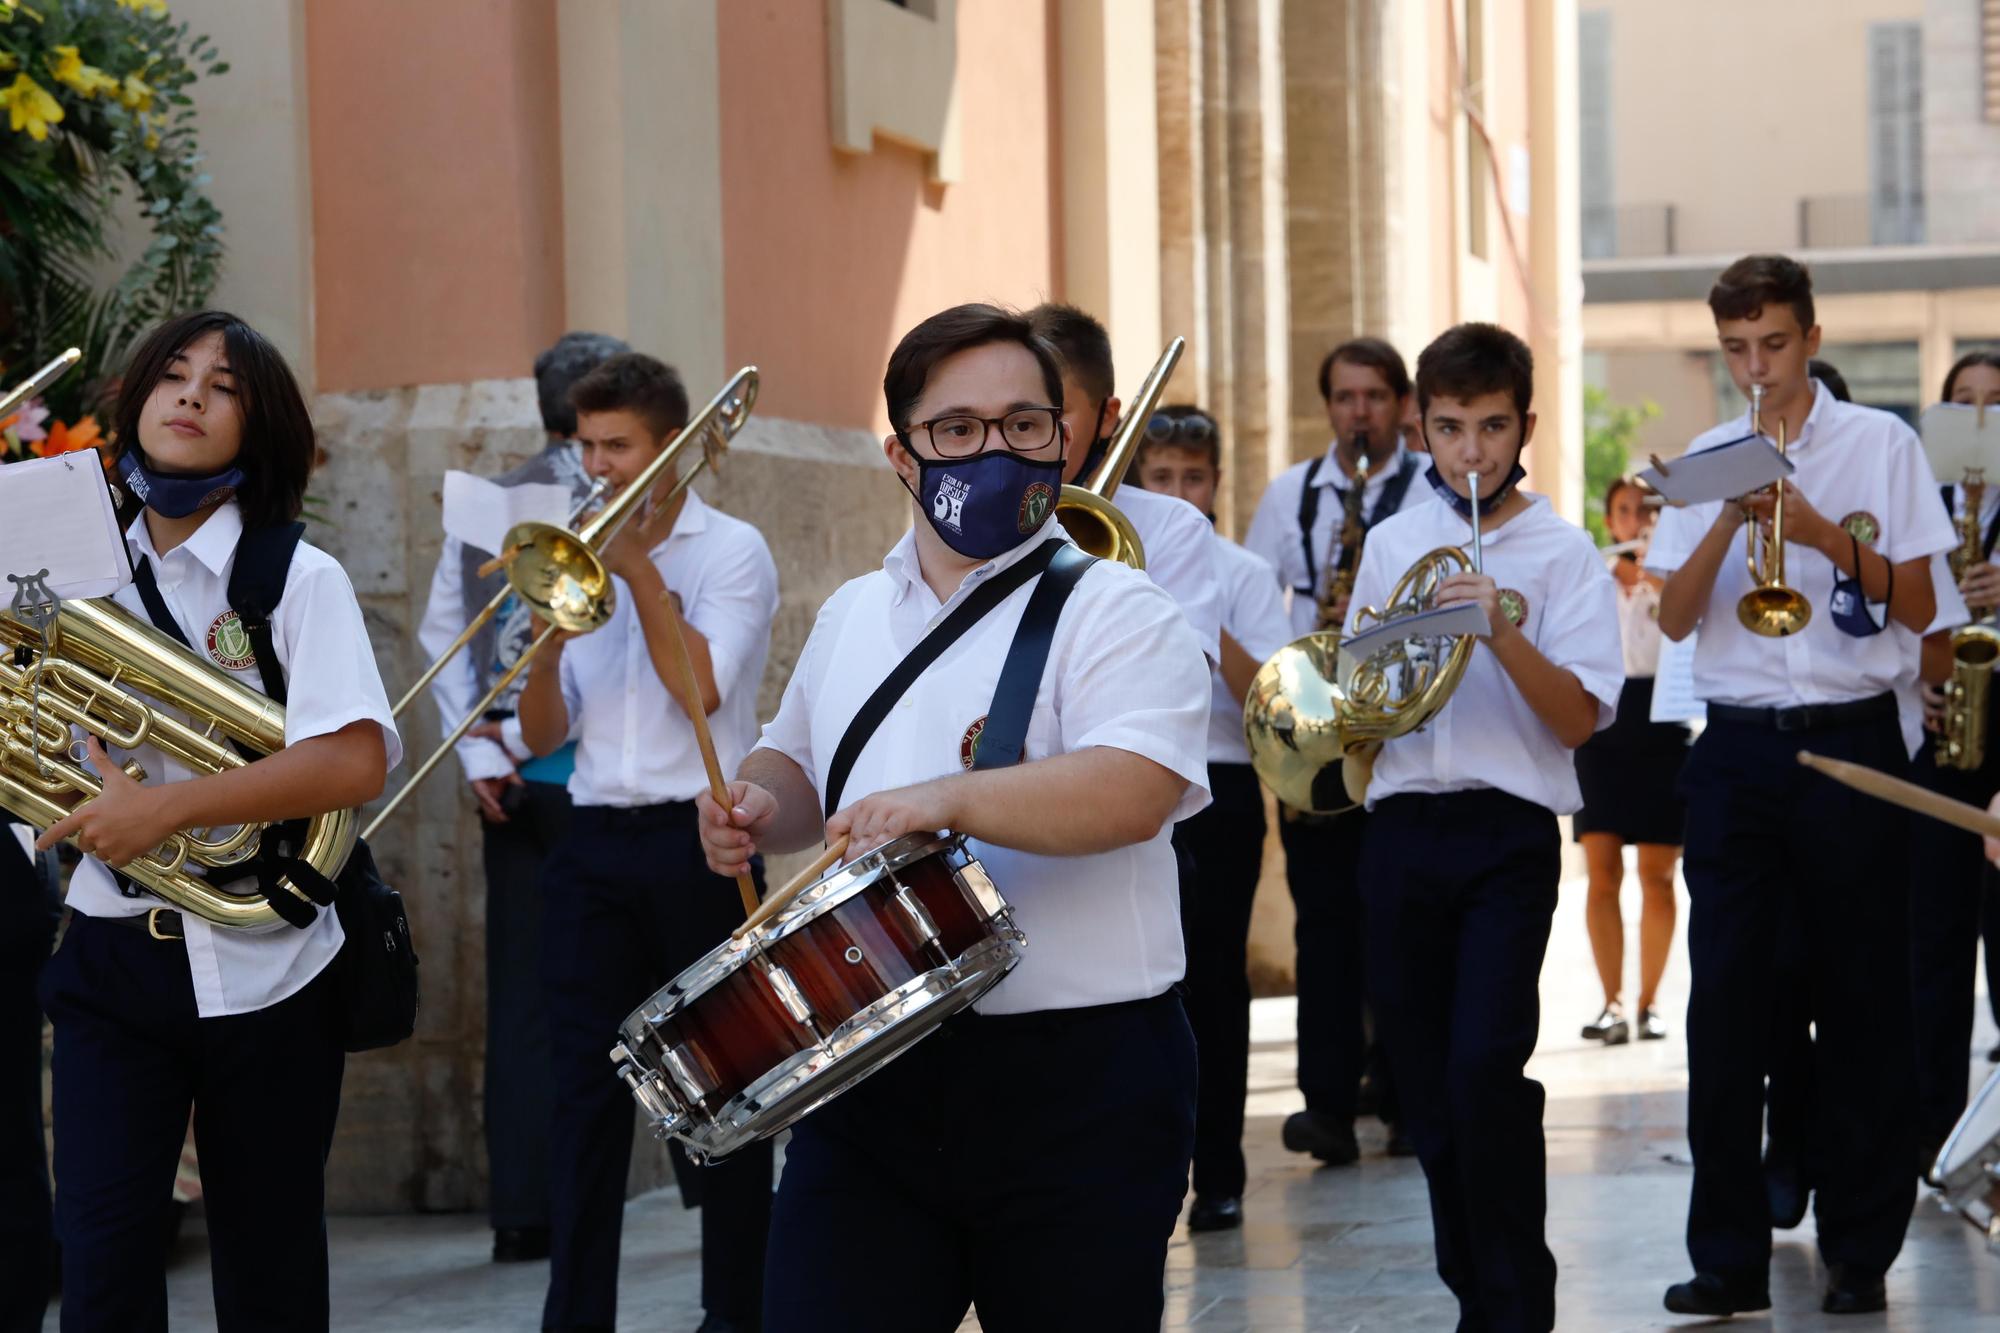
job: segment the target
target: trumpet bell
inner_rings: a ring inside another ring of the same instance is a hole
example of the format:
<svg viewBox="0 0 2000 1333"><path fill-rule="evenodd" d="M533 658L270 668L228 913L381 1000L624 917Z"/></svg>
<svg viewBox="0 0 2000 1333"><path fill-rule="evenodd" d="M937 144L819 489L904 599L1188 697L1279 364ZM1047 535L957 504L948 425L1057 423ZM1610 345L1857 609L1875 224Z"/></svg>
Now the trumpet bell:
<svg viewBox="0 0 2000 1333"><path fill-rule="evenodd" d="M553 524L527 522L510 529L505 540L507 548L519 552L507 565L507 579L514 590L543 620L567 632L589 632L608 622L615 607L614 589L609 572L596 552L575 533Z"/></svg>
<svg viewBox="0 0 2000 1333"><path fill-rule="evenodd" d="M1349 790L1347 745L1341 722L1344 701L1338 633L1320 632L1302 637L1281 649L1259 669L1252 682L1244 705L1245 737L1254 770L1279 799L1292 808L1327 815L1353 809L1360 801Z"/></svg>
<svg viewBox="0 0 2000 1333"><path fill-rule="evenodd" d="M1129 518L1108 500L1081 486L1070 484L1063 487L1056 508L1056 517L1073 541L1089 555L1122 563L1139 570L1145 569L1144 545Z"/></svg>
<svg viewBox="0 0 2000 1333"><path fill-rule="evenodd" d="M1812 611L1809 601L1798 591L1780 584L1768 584L1753 589L1742 597L1737 604L1737 612L1740 623L1751 632L1764 637L1784 637L1799 632L1811 621Z"/></svg>

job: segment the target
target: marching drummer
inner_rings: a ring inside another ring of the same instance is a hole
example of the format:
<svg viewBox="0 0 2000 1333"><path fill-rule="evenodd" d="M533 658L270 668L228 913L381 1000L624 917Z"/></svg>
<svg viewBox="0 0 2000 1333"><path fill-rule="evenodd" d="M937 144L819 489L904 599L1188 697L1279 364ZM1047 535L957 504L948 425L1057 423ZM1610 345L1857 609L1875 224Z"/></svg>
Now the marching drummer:
<svg viewBox="0 0 2000 1333"><path fill-rule="evenodd" d="M665 507L654 503L673 483L669 475L602 553L617 590L612 620L586 636L559 634L535 661L517 707L523 742L539 756L576 741L572 823L544 869L544 972L554 1069L551 1271L542 1324L548 1328L611 1328L615 1324L620 1240L634 1108L626 1089L607 1071L606 1050L623 1017L743 920L737 889L704 867L691 797L707 783L688 712L702 707L725 765L745 753L755 732L754 705L778 601L776 568L758 529L707 505L691 489ZM688 399L678 373L649 355L626 353L607 359L570 389L587 472L612 482L613 494L634 482L689 421ZM703 1208L703 1304L713 1325L756 1327L772 1178L772 1149L754 1145L685 1182ZM673 637L678 618L702 697L686 697Z"/></svg>
<svg viewBox="0 0 2000 1333"><path fill-rule="evenodd" d="M903 337L886 369L887 457L914 504L914 524L876 571L845 584L822 608L776 715L730 785L731 810L698 797L710 868L729 875L758 851L791 851L845 837L852 856L908 832L949 828L966 835L1029 938L1023 962L976 1006L795 1127L773 1215L764 1317L765 1330L954 1328L970 1304L988 1331L1156 1327L1164 1310L1164 1257L1186 1188L1194 1131L1195 1047L1177 989L1185 965L1168 828L1207 803L1205 756L1210 684L1202 646L1171 597L1132 568L1086 558L1063 538L1053 512L1068 449L1061 362L1021 314L970 304L931 316ZM862 1234L894 1236L893 1280L834 1239ZM920 673L898 663L921 643L949 645Z"/></svg>

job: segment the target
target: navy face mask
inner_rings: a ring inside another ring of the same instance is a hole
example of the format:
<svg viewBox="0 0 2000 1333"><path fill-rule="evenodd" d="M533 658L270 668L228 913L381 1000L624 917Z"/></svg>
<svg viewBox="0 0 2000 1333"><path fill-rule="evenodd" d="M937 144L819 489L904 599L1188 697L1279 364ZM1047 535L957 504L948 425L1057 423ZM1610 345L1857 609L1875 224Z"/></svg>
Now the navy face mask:
<svg viewBox="0 0 2000 1333"><path fill-rule="evenodd" d="M1053 509L1062 481L1062 458L1043 461L1026 458L1004 448L957 459L929 459L911 452L920 470L917 498L936 534L955 551L972 559L991 559L1010 550L1041 527Z"/></svg>
<svg viewBox="0 0 2000 1333"><path fill-rule="evenodd" d="M1836 627L1851 637L1869 637L1881 632L1886 626L1887 616L1879 623L1869 614L1867 599L1858 576L1842 575L1837 566L1829 606ZM1890 563L1884 605L1893 597L1894 566ZM1856 571L1860 569L1859 542L1850 532Z"/></svg>
<svg viewBox="0 0 2000 1333"><path fill-rule="evenodd" d="M1444 480L1433 462L1427 470L1426 479L1437 494L1463 518L1469 521L1472 513L1472 501L1467 497L1461 496ZM1525 477L1525 470L1517 461L1511 468L1503 484L1489 493L1481 494L1480 511L1482 517L1489 516L1493 511Z"/></svg>
<svg viewBox="0 0 2000 1333"><path fill-rule="evenodd" d="M237 466L203 476L170 475L157 472L147 464L140 449L133 447L120 454L117 465L121 480L130 493L147 507L167 518L183 518L232 498L245 479L245 473Z"/></svg>

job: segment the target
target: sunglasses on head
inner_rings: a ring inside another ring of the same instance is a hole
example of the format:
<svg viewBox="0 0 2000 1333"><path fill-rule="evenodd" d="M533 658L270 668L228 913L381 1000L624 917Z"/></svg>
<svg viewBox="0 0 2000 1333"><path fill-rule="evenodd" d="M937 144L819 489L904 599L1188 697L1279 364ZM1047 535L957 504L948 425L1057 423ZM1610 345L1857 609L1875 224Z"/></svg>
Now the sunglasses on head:
<svg viewBox="0 0 2000 1333"><path fill-rule="evenodd" d="M1149 442L1164 444L1204 444L1216 433L1215 423L1204 415L1172 416L1165 413L1156 413L1148 419L1146 437Z"/></svg>

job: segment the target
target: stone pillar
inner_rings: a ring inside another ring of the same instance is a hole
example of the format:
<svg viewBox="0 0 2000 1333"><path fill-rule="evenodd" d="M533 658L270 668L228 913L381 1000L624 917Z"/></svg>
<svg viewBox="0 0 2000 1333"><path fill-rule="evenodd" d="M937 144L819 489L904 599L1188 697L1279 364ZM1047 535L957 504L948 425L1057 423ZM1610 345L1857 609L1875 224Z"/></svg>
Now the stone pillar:
<svg viewBox="0 0 2000 1333"><path fill-rule="evenodd" d="M1576 0L1529 0L1530 216L1529 220L1531 343L1536 363L1536 407L1539 418L1527 465L1534 488L1548 495L1559 514L1581 524L1584 497L1582 413L1582 305Z"/></svg>

